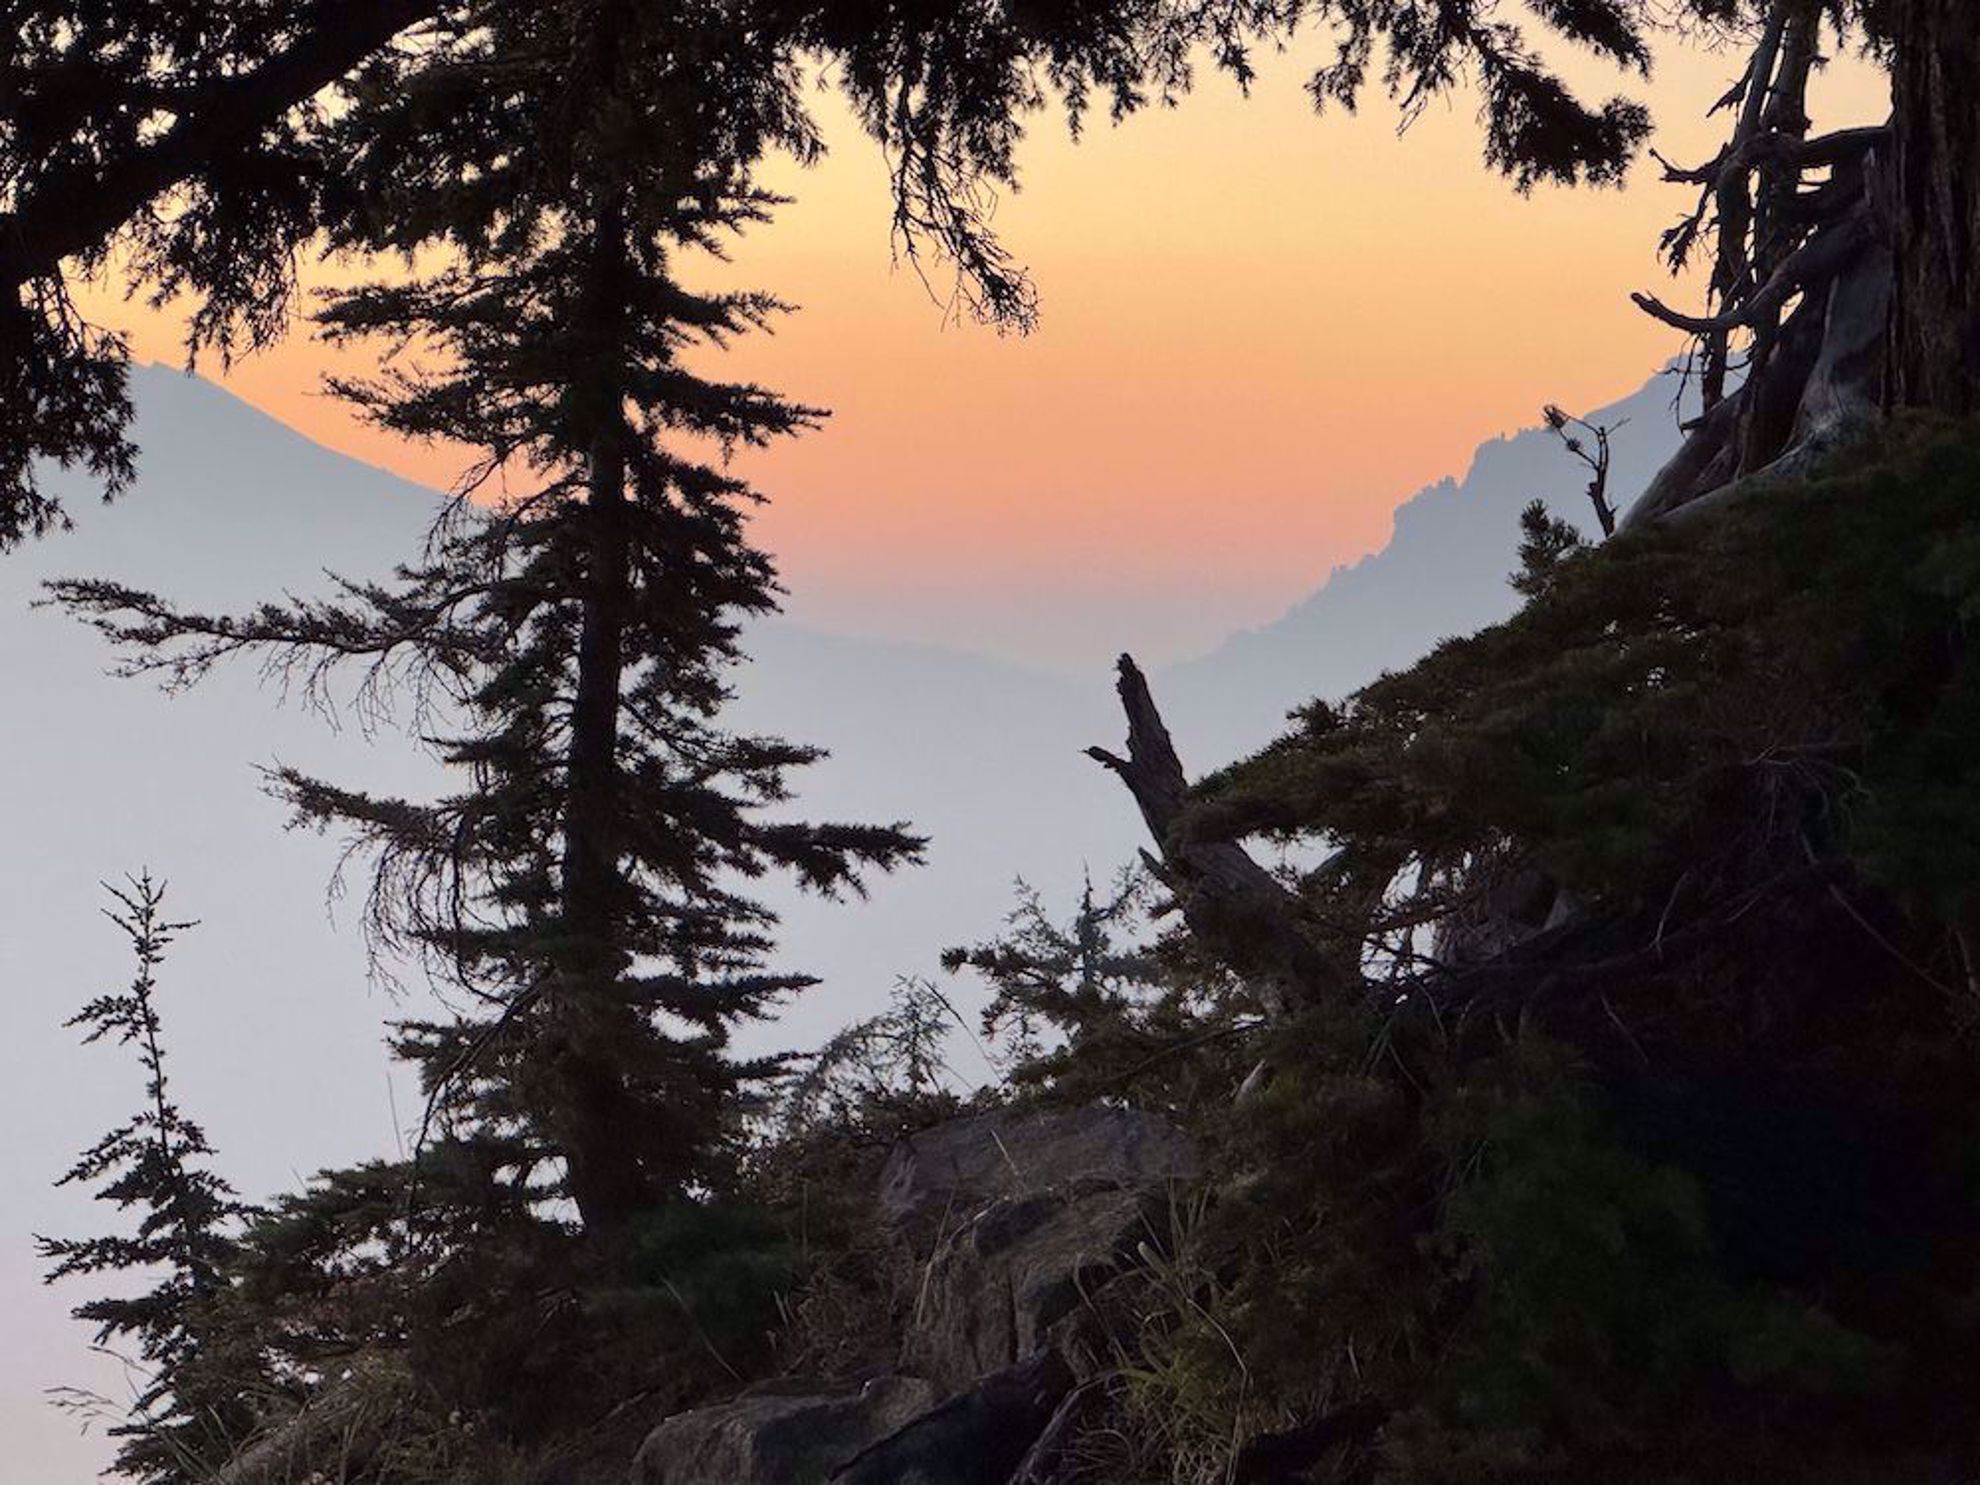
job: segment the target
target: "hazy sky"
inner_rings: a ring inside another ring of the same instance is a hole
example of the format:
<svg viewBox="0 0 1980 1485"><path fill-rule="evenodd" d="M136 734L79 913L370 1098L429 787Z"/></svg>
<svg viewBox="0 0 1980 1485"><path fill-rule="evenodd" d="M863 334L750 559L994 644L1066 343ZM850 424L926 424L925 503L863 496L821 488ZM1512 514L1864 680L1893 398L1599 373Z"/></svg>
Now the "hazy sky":
<svg viewBox="0 0 1980 1485"><path fill-rule="evenodd" d="M1044 324L1023 341L946 320L914 273L891 263L884 161L828 93L819 99L831 155L810 172L779 165L770 182L798 199L743 243L723 281L769 289L803 306L775 335L740 347L727 367L835 412L825 429L755 459L751 471L775 499L760 528L784 563L795 618L831 629L930 639L1049 663L1086 663L1130 641L1153 659L1181 655L1278 613L1334 566L1380 545L1392 506L1429 480L1456 471L1480 439L1533 423L1544 400L1585 408L1629 391L1679 347L1627 301L1629 289L1658 286L1655 237L1689 202L1646 162L1624 192L1543 190L1524 200L1481 168L1473 100L1453 97L1399 138L1390 106L1316 119L1300 84L1324 52L1313 42L1268 60L1251 100L1213 76L1176 112L1149 112L1071 143L1056 117L1040 116L1024 154L1025 190L1003 202L998 222L1038 280ZM324 443L428 483L447 484L461 462L451 450L413 448L361 427L316 390L327 352L301 339L230 374L230 388ZM1651 85L1584 67L1584 85L1653 97L1665 152L1685 161L1711 153L1724 123L1703 118L1737 66L1730 56L1671 49ZM1845 123L1883 117L1881 82L1855 63L1837 65L1818 90L1818 113ZM177 359L170 317L145 314L135 340L140 356Z"/></svg>

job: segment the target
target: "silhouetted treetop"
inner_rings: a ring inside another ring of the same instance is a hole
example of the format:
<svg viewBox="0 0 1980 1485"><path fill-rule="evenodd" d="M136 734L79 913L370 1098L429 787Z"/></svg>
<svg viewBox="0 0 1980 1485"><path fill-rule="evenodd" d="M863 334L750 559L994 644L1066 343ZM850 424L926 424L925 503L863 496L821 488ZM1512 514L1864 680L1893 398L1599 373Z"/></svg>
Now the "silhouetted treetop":
<svg viewBox="0 0 1980 1485"><path fill-rule="evenodd" d="M156 976L173 941L193 924L164 916L165 887L146 873L107 890L115 905L104 911L131 946L136 966L128 987L95 995L65 1024L81 1030L83 1043L132 1047L145 1081L139 1110L81 1153L56 1184L92 1187L93 1198L135 1218L126 1230L82 1238L37 1238L48 1282L108 1277L113 1291L77 1305L71 1314L94 1326L97 1346L131 1345L137 1377L133 1395L110 1433L121 1440L113 1472L152 1485L189 1485L227 1457L252 1422L245 1398L219 1359L214 1308L227 1288L226 1270L237 1250L240 1227L249 1210L211 1166L214 1152L203 1129L180 1109L169 1088ZM149 1287L137 1291L132 1279L149 1279Z"/></svg>
<svg viewBox="0 0 1980 1485"><path fill-rule="evenodd" d="M575 165L582 141L531 105L524 75L600 13L592 0L479 3L161 0L116 6L67 2L9 6L15 42L0 67L0 273L0 547L61 525L66 517L37 475L42 463L84 468L112 495L134 475L122 338L79 317L68 291L74 275L112 267L138 293L191 301L187 353L252 351L287 330L299 259L325 245L370 254L443 241L467 262L541 249L542 220L474 218L473 201L516 200ZM1115 118L1181 97L1204 64L1251 82L1254 50L1320 31L1339 47L1311 83L1316 102L1352 107L1375 85L1412 114L1468 76L1482 93L1487 162L1519 185L1615 181L1649 127L1636 102L1583 103L1540 52L1550 37L1643 73L1653 15L1635 0L1538 0L1523 27L1486 0L1085 0L1074 5L1018 0L880 4L867 0L703 0L627 9L619 43L629 57L688 28L705 39L702 65L757 93L758 108L717 123L663 94L628 96L620 126L712 160L751 158L760 147L815 154L816 132L798 80L820 63L890 159L896 249L911 260L944 260L955 273L955 307L1001 325L1026 328L1037 314L1033 286L989 225L995 190L1017 185L1017 146L1033 117L1057 102L1074 127L1097 108ZM445 227L409 200L437 170L458 176ZM526 113L545 135L518 150L512 124Z"/></svg>

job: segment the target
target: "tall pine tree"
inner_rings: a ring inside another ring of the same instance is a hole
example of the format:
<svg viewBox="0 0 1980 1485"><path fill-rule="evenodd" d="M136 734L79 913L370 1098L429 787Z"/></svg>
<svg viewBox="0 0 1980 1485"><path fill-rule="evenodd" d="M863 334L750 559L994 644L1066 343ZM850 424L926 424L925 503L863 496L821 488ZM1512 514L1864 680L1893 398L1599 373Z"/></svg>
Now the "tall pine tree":
<svg viewBox="0 0 1980 1485"><path fill-rule="evenodd" d="M774 871L831 894L915 856L919 843L899 828L801 824L775 817L790 773L817 750L720 726L741 621L776 607L774 567L746 538L745 514L757 497L716 455L801 430L817 416L760 387L710 380L689 363L780 308L762 295L697 293L678 279L676 259L712 249L774 204L750 183L750 166L774 143L809 150L792 57L771 40L750 54L708 6L693 19L621 2L520 8L435 36L433 50L378 63L340 140L340 165L371 205L343 245L366 252L438 250L449 260L436 274L343 295L324 316L334 334L415 339L432 350L432 367L341 389L390 429L478 446L481 477L527 484L526 493L450 512L422 562L328 604L274 604L239 619L180 612L158 598L97 582L61 584L58 594L134 651L133 665L190 678L227 653L258 649L319 676L353 657L446 701L440 754L462 780L458 791L430 803L378 797L284 770L272 779L303 821L349 830L378 856L370 919L387 944L427 950L475 1001L471 1013L404 1026L398 1048L416 1062L443 1127L506 1145L511 1176L530 1181L554 1158L588 1231L610 1233L652 1202L718 1181L742 1090L773 1065L730 1056L728 1032L810 981L765 967L772 917L746 885Z"/></svg>

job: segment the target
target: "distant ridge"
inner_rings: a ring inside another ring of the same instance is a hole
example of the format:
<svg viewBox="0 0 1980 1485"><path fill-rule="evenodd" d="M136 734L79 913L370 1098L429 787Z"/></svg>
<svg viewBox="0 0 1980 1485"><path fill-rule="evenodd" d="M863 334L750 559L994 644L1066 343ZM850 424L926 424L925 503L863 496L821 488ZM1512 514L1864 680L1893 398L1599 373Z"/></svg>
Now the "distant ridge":
<svg viewBox="0 0 1980 1485"><path fill-rule="evenodd" d="M1545 498L1555 513L1593 532L1583 470L1547 430L1535 427L1480 445L1465 476L1431 484L1396 509L1390 542L1358 563L1336 568L1320 587L1273 624L1236 634L1205 656L1167 668L1156 682L1165 711L1192 768L1212 768L1255 749L1275 734L1287 710L1316 696L1339 697L1390 670L1409 664L1447 637L1476 630L1511 615L1518 600L1506 581L1516 564L1518 513L1533 497ZM1619 506L1632 502L1679 444L1673 376L1662 372L1628 397L1585 415L1592 423L1621 428L1614 436L1611 494Z"/></svg>

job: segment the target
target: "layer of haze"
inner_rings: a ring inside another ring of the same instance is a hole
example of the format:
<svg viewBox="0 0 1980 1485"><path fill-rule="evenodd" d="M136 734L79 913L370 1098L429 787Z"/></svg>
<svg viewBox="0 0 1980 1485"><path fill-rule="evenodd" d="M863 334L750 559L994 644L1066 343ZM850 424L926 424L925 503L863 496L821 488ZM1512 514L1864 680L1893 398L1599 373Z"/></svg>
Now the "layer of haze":
<svg viewBox="0 0 1980 1485"><path fill-rule="evenodd" d="M1041 288L1044 322L1024 340L950 321L915 272L892 261L884 160L828 91L818 99L831 154L815 169L775 168L769 181L796 201L742 244L723 280L771 290L803 307L774 335L740 346L724 367L835 412L825 429L753 460L751 472L774 498L760 529L783 563L797 620L840 631L939 641L1040 663L1085 666L1125 646L1158 660L1201 650L1226 631L1272 618L1331 568L1378 546L1397 500L1461 462L1480 439L1532 423L1542 401L1589 407L1637 384L1678 342L1627 302L1629 289L1659 287L1655 237L1690 201L1645 161L1624 192L1541 190L1524 200L1481 167L1473 100L1460 94L1399 135L1390 105L1316 118L1301 85L1325 50L1313 42L1266 59L1251 99L1207 71L1194 97L1070 140L1057 115L1040 115L1022 157L1024 191L1003 201L998 224ZM458 450L412 447L359 424L316 387L330 354L302 337L228 374L229 388L323 443L427 484L446 487L462 467ZM1583 67L1578 84L1654 100L1664 154L1686 161L1710 154L1726 120L1704 117L1738 66L1732 55L1671 48L1650 83ZM1817 113L1838 123L1881 119L1883 84L1865 65L1844 60L1820 83ZM135 325L140 358L177 359L172 318L146 313Z"/></svg>

